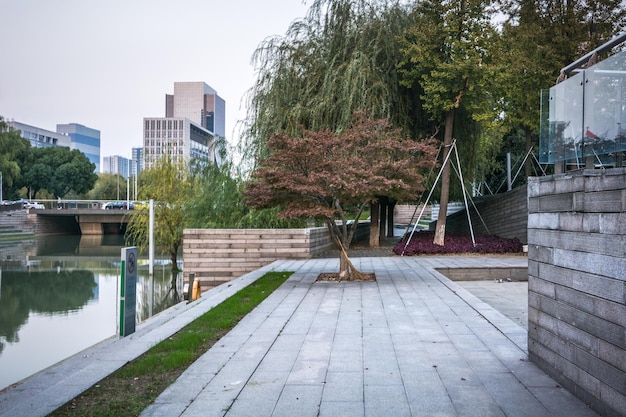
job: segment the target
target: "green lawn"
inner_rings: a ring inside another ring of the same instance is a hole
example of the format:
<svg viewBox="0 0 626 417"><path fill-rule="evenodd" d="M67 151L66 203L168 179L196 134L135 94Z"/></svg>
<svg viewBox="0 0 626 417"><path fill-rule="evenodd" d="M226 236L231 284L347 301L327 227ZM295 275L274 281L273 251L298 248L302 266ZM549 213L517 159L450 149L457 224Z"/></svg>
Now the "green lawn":
<svg viewBox="0 0 626 417"><path fill-rule="evenodd" d="M55 411L50 416L109 416L113 417L136 416L157 398L159 394L175 381L187 368L286 280L293 272L270 272L224 301L169 338L156 345L140 357L134 360Z"/></svg>

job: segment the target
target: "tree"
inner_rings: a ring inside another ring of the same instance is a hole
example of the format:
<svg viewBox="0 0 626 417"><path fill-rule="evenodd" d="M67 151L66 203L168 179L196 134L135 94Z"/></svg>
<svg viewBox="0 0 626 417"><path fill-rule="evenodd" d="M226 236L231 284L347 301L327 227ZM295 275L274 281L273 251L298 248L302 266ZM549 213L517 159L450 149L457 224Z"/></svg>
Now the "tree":
<svg viewBox="0 0 626 417"><path fill-rule="evenodd" d="M0 185L2 188L2 199L11 199L17 197L17 192L23 164L29 149L29 144L27 140L22 138L18 131L8 131L7 126L1 115L0 118L0 173L2 173L2 181Z"/></svg>
<svg viewBox="0 0 626 417"><path fill-rule="evenodd" d="M289 218L315 218L325 223L332 239L340 249L340 279L359 279L363 276L351 265L347 254L363 209L380 194L401 200L412 199L422 188L423 172L432 166L436 149L431 140L417 141L406 139L400 129L394 129L386 119L373 120L363 112L357 112L347 130L338 135L329 130L304 130L301 136L292 136L282 133L274 134L267 144L270 153L268 157L261 159L245 189L246 203L259 208L279 207L282 216ZM349 228L349 219L355 220Z"/></svg>
<svg viewBox="0 0 626 417"><path fill-rule="evenodd" d="M465 115L469 123L479 119L491 101L483 84L487 78L489 44L495 33L490 21L490 1L474 0L446 0L442 1L426 0L419 4L414 11L415 24L407 30L401 39L403 58L399 65L403 84L410 88L419 88L423 93L421 97L424 107L434 120L444 124L444 156L448 153L452 144L455 128L455 122L461 115ZM447 208L450 188L450 161L444 165L441 180L440 210L435 233L434 244L444 245ZM473 140L470 135L462 140Z"/></svg>
<svg viewBox="0 0 626 417"><path fill-rule="evenodd" d="M34 199L39 191L46 190L56 196L62 197L71 191L77 194L83 194L92 189L97 179L97 174L94 173L95 167L83 153L78 150L55 146L43 148L31 148L23 170L21 181L22 185L28 187Z"/></svg>
<svg viewBox="0 0 626 417"><path fill-rule="evenodd" d="M87 194L87 198L92 199L113 200L126 199L127 193L127 181L121 174L106 173L98 174L98 178L93 188Z"/></svg>
<svg viewBox="0 0 626 417"><path fill-rule="evenodd" d="M248 112L244 132L247 155L251 159L268 154L265 144L273 133L281 132L296 138L302 129L323 130L339 133L350 125L353 112L366 109L374 118L387 118L395 125L413 133L413 121L409 114L409 91L400 86L397 67L400 56L396 39L410 23L408 10L396 1L338 0L314 0L305 19L293 23L285 36L272 37L263 42L252 57L258 72L257 81L248 94Z"/></svg>
<svg viewBox="0 0 626 417"><path fill-rule="evenodd" d="M178 270L177 261L178 251L182 245L184 224L184 205L190 195L191 185L187 168L181 163L173 163L168 157L162 157L153 168L141 172L141 179L142 185L139 189L139 200L154 200L154 220L155 224L154 233L155 245L170 255L173 270ZM133 213L128 222L126 234L126 239L134 244L141 250L145 249L148 245L149 231L149 207L142 206Z"/></svg>
<svg viewBox="0 0 626 417"><path fill-rule="evenodd" d="M495 86L499 86L505 125L509 131L519 129L524 133L526 153L530 150L538 135L540 117L539 92L553 85L561 69L589 51L610 39L619 31L626 15L626 6L620 0L609 0L588 2L578 1L508 0L503 2L507 19L503 26L500 47L492 48L495 52L499 70L495 72L496 80ZM531 159L526 161L526 176L531 175Z"/></svg>

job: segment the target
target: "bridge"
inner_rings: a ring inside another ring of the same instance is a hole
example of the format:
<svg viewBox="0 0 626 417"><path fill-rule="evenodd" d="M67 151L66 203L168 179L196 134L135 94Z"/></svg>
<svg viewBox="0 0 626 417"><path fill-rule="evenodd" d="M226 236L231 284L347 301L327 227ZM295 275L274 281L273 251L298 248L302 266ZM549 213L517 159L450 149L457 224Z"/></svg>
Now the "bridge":
<svg viewBox="0 0 626 417"><path fill-rule="evenodd" d="M124 231L130 217L135 212L131 210L104 210L100 208L75 208L51 209L47 208L45 209L28 209L29 214L36 214L39 222L44 223L53 222L60 226L69 229L78 226L82 235L120 234Z"/></svg>

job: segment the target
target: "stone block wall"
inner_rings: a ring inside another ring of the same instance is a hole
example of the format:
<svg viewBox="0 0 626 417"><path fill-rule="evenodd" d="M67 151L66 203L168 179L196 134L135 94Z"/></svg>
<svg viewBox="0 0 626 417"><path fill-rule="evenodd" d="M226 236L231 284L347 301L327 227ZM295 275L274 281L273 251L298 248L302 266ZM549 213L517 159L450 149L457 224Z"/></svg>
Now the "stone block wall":
<svg viewBox="0 0 626 417"><path fill-rule="evenodd" d="M547 177L530 178L528 186L528 238L529 324L528 339L529 357L563 386L604 416L626 416L626 169L617 169L572 171Z"/></svg>
<svg viewBox="0 0 626 417"><path fill-rule="evenodd" d="M203 287L211 287L219 285L280 259L307 259L321 254L335 247L331 240L326 226L315 228L291 229L185 229L183 240L184 279L188 281L189 273L194 273L195 277L199 278ZM359 223L359 227L353 241L367 239L369 235L369 223Z"/></svg>
<svg viewBox="0 0 626 417"><path fill-rule="evenodd" d="M475 207L468 201L473 230L475 235L491 234L504 238L518 238L523 244L527 243L527 220L528 216L527 197L527 186L522 186L507 192L484 197L474 200ZM446 222L446 232L465 234L469 235L470 231L466 211L462 210L448 216ZM431 230L434 230L434 222Z"/></svg>

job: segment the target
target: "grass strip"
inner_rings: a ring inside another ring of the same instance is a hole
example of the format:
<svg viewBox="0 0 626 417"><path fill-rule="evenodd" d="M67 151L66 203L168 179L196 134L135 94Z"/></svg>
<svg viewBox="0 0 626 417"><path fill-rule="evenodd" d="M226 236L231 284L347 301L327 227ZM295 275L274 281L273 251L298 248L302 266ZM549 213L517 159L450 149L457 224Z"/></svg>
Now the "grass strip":
<svg viewBox="0 0 626 417"><path fill-rule="evenodd" d="M194 362L287 279L294 272L269 272L251 284L244 288L189 324L171 337L161 342L136 359L130 362L89 389L56 410L49 416L112 417L137 416L150 404Z"/></svg>

